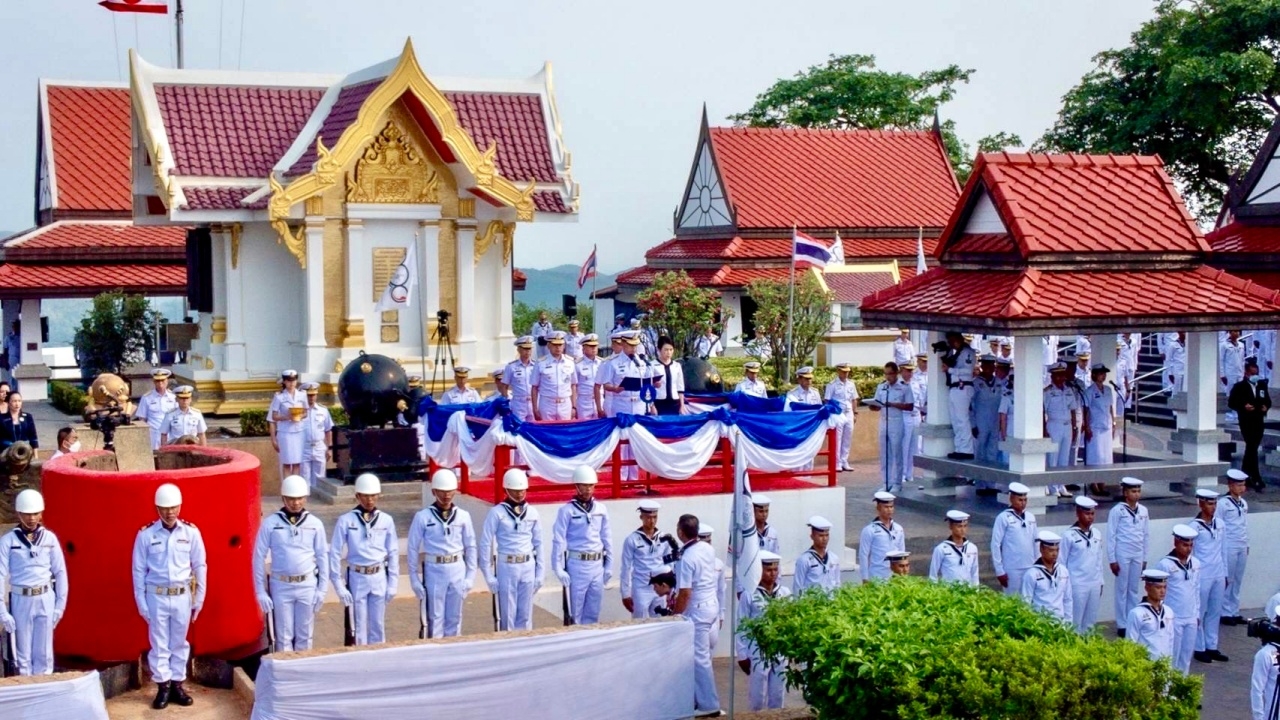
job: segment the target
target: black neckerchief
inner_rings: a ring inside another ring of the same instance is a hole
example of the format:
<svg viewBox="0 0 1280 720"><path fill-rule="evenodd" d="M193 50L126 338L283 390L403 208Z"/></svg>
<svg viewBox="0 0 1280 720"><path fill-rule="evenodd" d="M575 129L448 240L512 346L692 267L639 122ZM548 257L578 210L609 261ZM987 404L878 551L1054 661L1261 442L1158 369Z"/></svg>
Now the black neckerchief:
<svg viewBox="0 0 1280 720"><path fill-rule="evenodd" d="M501 504L513 518L518 520L523 519L527 511L527 502L516 503L508 497Z"/></svg>
<svg viewBox="0 0 1280 720"><path fill-rule="evenodd" d="M1011 513L1021 521L1023 529L1027 527L1025 514L1019 513L1010 507L1005 510Z"/></svg>
<svg viewBox="0 0 1280 720"><path fill-rule="evenodd" d="M1206 522L1198 516L1194 521L1202 527L1207 532L1208 532L1211 538L1216 539L1216 535L1214 531L1214 521Z"/></svg>
<svg viewBox="0 0 1280 720"><path fill-rule="evenodd" d="M1138 507L1130 508L1127 503L1121 503L1119 507L1123 508L1130 515L1132 520L1136 524L1139 516L1139 512Z"/></svg>
<svg viewBox="0 0 1280 720"><path fill-rule="evenodd" d="M638 535L652 548L658 540L658 531L655 529L654 533L652 538L645 534L643 528L638 528L633 532Z"/></svg>
<svg viewBox="0 0 1280 720"><path fill-rule="evenodd" d="M780 587L776 583L772 591L766 589L762 586L757 586L757 591L767 598L770 599L776 599Z"/></svg>
<svg viewBox="0 0 1280 720"><path fill-rule="evenodd" d="M1092 532L1092 526L1086 531L1080 528L1077 524L1072 524L1071 529L1075 530L1079 537L1085 541L1087 548L1091 547L1091 543L1093 539Z"/></svg>
<svg viewBox="0 0 1280 720"><path fill-rule="evenodd" d="M1158 611L1148 602L1141 602L1140 607L1146 608L1159 623L1159 628L1162 629L1165 627L1165 619L1166 609L1163 603L1159 611Z"/></svg>
<svg viewBox="0 0 1280 720"><path fill-rule="evenodd" d="M878 519L871 524L878 526L882 529L891 537L893 536L892 527L893 520L892 522L891 520L889 525L886 525Z"/></svg>
<svg viewBox="0 0 1280 720"><path fill-rule="evenodd" d="M1033 566L1037 568L1046 579L1050 581L1051 585L1056 587L1057 577L1057 571L1061 565L1055 563L1054 568L1051 572L1041 558L1036 560Z"/></svg>
<svg viewBox="0 0 1280 720"><path fill-rule="evenodd" d="M1189 571L1194 568L1194 556L1188 556L1185 566L1177 557L1173 552L1165 556L1172 560L1184 574L1184 580L1189 580Z"/></svg>
<svg viewBox="0 0 1280 720"><path fill-rule="evenodd" d="M449 530L449 526L453 522L457 515L457 507L452 505L447 514L439 507L438 503L433 503L430 508L433 514L445 527L447 533Z"/></svg>
<svg viewBox="0 0 1280 720"><path fill-rule="evenodd" d="M969 542L966 538L959 546L949 538L943 542L955 552L958 557L958 564L963 565L965 552L964 551Z"/></svg>
<svg viewBox="0 0 1280 720"><path fill-rule="evenodd" d="M757 535L762 538L767 536L770 530L770 527L767 522L762 529L757 526Z"/></svg>
<svg viewBox="0 0 1280 720"><path fill-rule="evenodd" d="M40 544L43 536L43 529L42 525L37 525L35 529L29 533L20 525L13 529L20 542L30 551L34 551L34 548Z"/></svg>
<svg viewBox="0 0 1280 720"><path fill-rule="evenodd" d="M356 518L362 524L366 530L371 529L376 523L379 517L379 513L376 507L368 513L368 518L365 517L366 513L358 504L353 510Z"/></svg>
<svg viewBox="0 0 1280 720"><path fill-rule="evenodd" d="M1232 495L1228 494L1227 498L1236 508L1238 512L1242 514L1245 510L1245 504L1242 500L1238 500Z"/></svg>
<svg viewBox="0 0 1280 720"><path fill-rule="evenodd" d="M811 546L806 552L816 559L822 566L825 570L828 561L829 553L825 556L820 557L815 549Z"/></svg>
<svg viewBox="0 0 1280 720"><path fill-rule="evenodd" d="M573 505L583 512L589 515L592 511L594 507L594 498L592 498L584 504L576 498L570 501Z"/></svg>
<svg viewBox="0 0 1280 720"><path fill-rule="evenodd" d="M288 524L297 527L306 519L307 511L304 509L295 514L290 512L283 508L277 514Z"/></svg>

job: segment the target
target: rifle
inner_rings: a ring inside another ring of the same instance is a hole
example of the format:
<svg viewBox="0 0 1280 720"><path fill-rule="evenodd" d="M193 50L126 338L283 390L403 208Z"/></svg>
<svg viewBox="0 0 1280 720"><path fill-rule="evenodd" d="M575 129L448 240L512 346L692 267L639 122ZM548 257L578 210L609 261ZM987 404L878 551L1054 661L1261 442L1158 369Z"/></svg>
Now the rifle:
<svg viewBox="0 0 1280 720"><path fill-rule="evenodd" d="M344 607L344 632L343 643L345 647L356 646L354 611L354 598L353 603ZM350 594L350 570L348 567L345 577L345 586Z"/></svg>
<svg viewBox="0 0 1280 720"><path fill-rule="evenodd" d="M423 591L423 597L419 605L420 624L419 639L425 639L431 637L431 627L429 607L429 598L426 587L426 564L424 560L421 566L422 571Z"/></svg>
<svg viewBox="0 0 1280 720"><path fill-rule="evenodd" d="M562 583L562 603L563 625L567 627L575 624L571 611L571 605L569 595L569 586ZM566 574L568 570L567 559L566 559Z"/></svg>
<svg viewBox="0 0 1280 720"><path fill-rule="evenodd" d="M265 620L268 643L267 653L271 653L275 651L276 645L276 635L274 621L274 609L270 612L265 613ZM268 574L265 584L265 588L269 597L270 579L270 575Z"/></svg>
<svg viewBox="0 0 1280 720"><path fill-rule="evenodd" d="M13 677L19 674L17 663L16 650L16 645L14 633L3 632L4 641L0 646L0 662L3 677Z"/></svg>
<svg viewBox="0 0 1280 720"><path fill-rule="evenodd" d="M491 587L492 601L492 612L494 623L494 632L501 631L501 613L498 589L497 587ZM498 563L496 554L491 557L494 568L495 578L498 570Z"/></svg>

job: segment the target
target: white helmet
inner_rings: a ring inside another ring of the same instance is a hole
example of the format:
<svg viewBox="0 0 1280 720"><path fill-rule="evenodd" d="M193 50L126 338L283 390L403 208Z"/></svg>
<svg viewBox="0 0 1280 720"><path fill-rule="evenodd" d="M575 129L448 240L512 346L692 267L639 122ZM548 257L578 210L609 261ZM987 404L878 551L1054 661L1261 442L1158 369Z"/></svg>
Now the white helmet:
<svg viewBox="0 0 1280 720"><path fill-rule="evenodd" d="M431 490L436 491L456 491L458 488L458 480L456 474L451 470L446 468L437 470L431 477Z"/></svg>
<svg viewBox="0 0 1280 720"><path fill-rule="evenodd" d="M364 473L356 478L355 485L355 491L358 494L371 495L377 495L381 493L379 477L371 473Z"/></svg>
<svg viewBox="0 0 1280 720"><path fill-rule="evenodd" d="M17 513L31 514L40 513L45 510L45 504L41 493L33 489L27 489L22 491L16 496L14 506Z"/></svg>
<svg viewBox="0 0 1280 720"><path fill-rule="evenodd" d="M509 490L527 490L529 486L528 476L524 470L517 468L511 468L504 473L503 480L503 488Z"/></svg>
<svg viewBox="0 0 1280 720"><path fill-rule="evenodd" d="M155 506L163 508L176 507L182 505L182 495L180 489L174 484L167 483L162 485L156 490L154 502Z"/></svg>
<svg viewBox="0 0 1280 720"><path fill-rule="evenodd" d="M594 485L598 484L598 478L595 469L588 466L578 466L573 473L573 484L581 484Z"/></svg>
<svg viewBox="0 0 1280 720"><path fill-rule="evenodd" d="M298 475L291 475L284 478L281 484L281 496L287 498L301 498L308 497L310 493L309 485L306 479Z"/></svg>

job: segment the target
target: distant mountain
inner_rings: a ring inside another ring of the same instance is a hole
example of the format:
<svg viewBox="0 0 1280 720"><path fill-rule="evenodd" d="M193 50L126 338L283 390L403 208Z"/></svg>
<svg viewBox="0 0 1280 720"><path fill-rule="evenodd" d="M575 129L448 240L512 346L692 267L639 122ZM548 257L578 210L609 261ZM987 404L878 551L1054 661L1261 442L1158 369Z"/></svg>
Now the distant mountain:
<svg viewBox="0 0 1280 720"><path fill-rule="evenodd" d="M561 308L561 295L566 294L575 294L580 305L590 303L591 280L580 291L576 285L580 266L567 264L547 269L519 268L527 277L526 290L515 293L516 301L523 302L535 307L541 305L553 308ZM596 288L603 288L613 284L615 275L601 273L594 281Z"/></svg>

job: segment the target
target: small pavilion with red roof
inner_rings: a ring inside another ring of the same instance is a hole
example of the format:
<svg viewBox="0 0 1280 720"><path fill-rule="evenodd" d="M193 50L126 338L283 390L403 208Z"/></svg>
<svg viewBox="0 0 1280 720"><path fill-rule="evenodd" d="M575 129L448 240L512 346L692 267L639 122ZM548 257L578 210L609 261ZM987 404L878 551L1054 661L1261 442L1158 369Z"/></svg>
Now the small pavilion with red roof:
<svg viewBox="0 0 1280 720"><path fill-rule="evenodd" d="M1009 469L946 458L952 447L946 381L939 362L931 365L925 451L916 464L938 477L959 477L1005 483L1016 480L1033 487L1032 502L1057 502L1039 490L1053 484L1111 482L1126 474L1180 483L1185 491L1199 483L1214 484L1226 466L1218 461L1218 445L1228 437L1216 427L1217 330L1272 327L1280 310L1280 292L1207 265L1209 247L1158 158L1131 156L1036 155L998 153L981 155L935 251L940 266L864 300L862 313L867 323L928 329L936 341L945 330L1015 336L1014 424L1002 446L1010 456ZM1042 434L1042 337L1051 334L1095 334L1094 359L1114 368L1116 332L1131 331L1187 331L1186 410L1172 439L1182 446L1182 460L1046 469L1046 454L1052 447Z"/></svg>
<svg viewBox="0 0 1280 720"><path fill-rule="evenodd" d="M683 269L701 286L720 290L723 306L734 313L725 330L725 347L735 347L753 335L751 320L755 306L745 289L755 279L787 280L790 276L793 228L829 242L840 234L847 265L824 278L837 303L855 312L864 295L915 275L918 240L930 253L960 192L939 131L886 131L709 127L705 107L697 146L682 198L673 215L674 237L645 252L645 265L620 272L614 286L597 292L596 327L612 327L614 308L630 307L660 272ZM873 331L874 337L849 336L843 339L884 341L897 335Z"/></svg>

